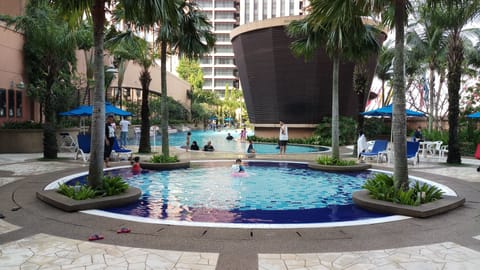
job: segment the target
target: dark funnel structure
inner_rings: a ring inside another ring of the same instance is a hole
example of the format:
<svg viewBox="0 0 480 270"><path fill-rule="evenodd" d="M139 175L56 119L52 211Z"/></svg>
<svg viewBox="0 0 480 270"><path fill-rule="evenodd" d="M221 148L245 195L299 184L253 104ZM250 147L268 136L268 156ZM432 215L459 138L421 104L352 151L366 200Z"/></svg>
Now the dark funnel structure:
<svg viewBox="0 0 480 270"><path fill-rule="evenodd" d="M332 67L332 62L322 49L311 59L307 61L302 57L295 57L289 47L292 40L286 35L285 27L291 21L302 17L282 17L246 24L236 28L232 31L231 36L236 62L239 72L250 122L254 124L256 133L262 136L278 136L278 122L281 120L288 124L291 137L301 137L309 135L315 126L321 121L323 117L331 115ZM354 63L349 62L340 62L339 95L340 115L356 117L358 113L358 99L352 88ZM377 57L369 59L367 66L369 75L373 78ZM382 36L381 43L386 37Z"/></svg>

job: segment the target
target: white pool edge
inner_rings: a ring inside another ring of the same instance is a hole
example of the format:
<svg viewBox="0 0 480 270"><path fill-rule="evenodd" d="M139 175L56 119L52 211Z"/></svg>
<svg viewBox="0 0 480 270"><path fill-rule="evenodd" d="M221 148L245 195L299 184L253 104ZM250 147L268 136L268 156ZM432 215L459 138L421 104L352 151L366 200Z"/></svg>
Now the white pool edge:
<svg viewBox="0 0 480 270"><path fill-rule="evenodd" d="M411 217L399 215L394 215L386 217L364 219L349 221L313 223L291 224L286 224L244 223L223 223L203 222L181 221L162 220L153 218L141 217L113 213L101 210L85 210L80 212L93 215L117 219L144 223L177 226L200 227L230 228L247 229L289 229L312 228L328 228L366 225L392 222L410 219ZM456 192L450 188L442 184L416 176L409 176L410 179L427 183L430 185L436 186L442 190L446 196L457 196ZM56 180L47 185L44 189L48 190L57 188L59 184L67 182L72 179L88 174L88 172L80 172L82 173L73 174ZM308 162L283 160L248 160L248 162L292 163L299 164L308 164ZM189 162L194 163L221 162L234 162L231 160L196 160ZM119 166L105 169L105 171L128 168L132 166ZM370 169L370 171L392 174L392 172L383 170L374 169Z"/></svg>

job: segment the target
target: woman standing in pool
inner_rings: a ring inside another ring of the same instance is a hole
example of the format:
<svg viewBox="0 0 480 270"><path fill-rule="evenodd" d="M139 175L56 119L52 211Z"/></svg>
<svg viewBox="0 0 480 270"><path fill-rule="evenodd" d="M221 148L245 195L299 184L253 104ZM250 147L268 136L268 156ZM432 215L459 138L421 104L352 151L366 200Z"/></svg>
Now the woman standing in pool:
<svg viewBox="0 0 480 270"><path fill-rule="evenodd" d="M288 129L287 125L282 122L284 121L280 121L279 139L280 155L285 154L288 140Z"/></svg>

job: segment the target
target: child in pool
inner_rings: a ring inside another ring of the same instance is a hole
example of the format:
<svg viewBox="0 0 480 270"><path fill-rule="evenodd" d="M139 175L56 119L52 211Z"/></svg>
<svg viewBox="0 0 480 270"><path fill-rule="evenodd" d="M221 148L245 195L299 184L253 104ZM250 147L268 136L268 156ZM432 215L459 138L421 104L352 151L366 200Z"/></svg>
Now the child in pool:
<svg viewBox="0 0 480 270"><path fill-rule="evenodd" d="M242 163L242 160L240 159L236 159L235 163L232 167L232 171L235 173L245 173L245 169Z"/></svg>
<svg viewBox="0 0 480 270"><path fill-rule="evenodd" d="M140 161L140 157L137 156L133 158L132 165L132 172L135 173L140 173L142 169L141 168L139 161Z"/></svg>

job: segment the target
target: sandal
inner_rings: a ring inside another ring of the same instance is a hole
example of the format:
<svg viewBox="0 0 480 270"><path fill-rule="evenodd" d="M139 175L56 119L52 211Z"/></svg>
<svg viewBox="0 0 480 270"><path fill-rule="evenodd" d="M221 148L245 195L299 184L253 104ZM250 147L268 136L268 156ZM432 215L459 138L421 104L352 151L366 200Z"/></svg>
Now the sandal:
<svg viewBox="0 0 480 270"><path fill-rule="evenodd" d="M105 239L104 238L102 235L94 234L92 235L88 238L89 241L93 241Z"/></svg>
<svg viewBox="0 0 480 270"><path fill-rule="evenodd" d="M117 230L117 233L120 233L118 234L123 233L130 233L131 231L129 228L123 227L121 229Z"/></svg>

